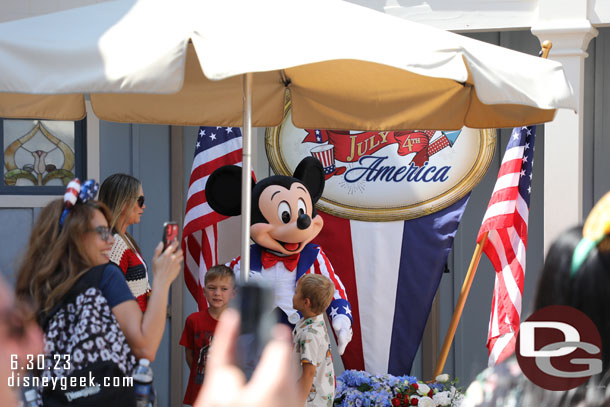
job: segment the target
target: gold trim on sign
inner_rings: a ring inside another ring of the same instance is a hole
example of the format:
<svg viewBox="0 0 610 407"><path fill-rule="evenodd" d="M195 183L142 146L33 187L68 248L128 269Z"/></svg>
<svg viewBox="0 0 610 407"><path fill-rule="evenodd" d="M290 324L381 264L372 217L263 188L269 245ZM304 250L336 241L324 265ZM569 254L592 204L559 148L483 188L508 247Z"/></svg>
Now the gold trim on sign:
<svg viewBox="0 0 610 407"><path fill-rule="evenodd" d="M489 167L494 154L496 141L496 129L479 129L479 149L476 160L461 181L452 188L433 198L412 205L396 207L378 208L360 208L329 200L322 197L316 205L318 209L339 217L365 221L392 221L413 219L433 213L443 209L462 199L468 193L479 183ZM270 165L276 174L287 175L292 175L292 170L288 167L280 149L279 138L289 116L290 106L290 101L287 97L282 123L278 126L271 128L267 128L265 136L265 148Z"/></svg>

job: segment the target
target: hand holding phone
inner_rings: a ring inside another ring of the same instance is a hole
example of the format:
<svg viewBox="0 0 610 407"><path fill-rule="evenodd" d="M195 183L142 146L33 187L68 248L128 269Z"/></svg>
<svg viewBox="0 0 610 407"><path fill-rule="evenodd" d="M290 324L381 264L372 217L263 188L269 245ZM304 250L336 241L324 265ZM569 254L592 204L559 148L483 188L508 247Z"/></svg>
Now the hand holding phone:
<svg viewBox="0 0 610 407"><path fill-rule="evenodd" d="M163 229L163 233L162 237L163 245L163 250L165 250L169 244L170 244L175 240L177 240L178 236L178 225L175 221L164 222Z"/></svg>
<svg viewBox="0 0 610 407"><path fill-rule="evenodd" d="M235 368L235 349L237 336L239 329L239 318L235 309L227 309L221 316L215 331L213 341L206 365L206 369L204 383L197 400L197 405L201 407L225 407L248 406L283 407L303 407L299 400L293 359L291 332L287 325L275 325L271 333L272 339L265 349L264 355L261 359L251 380L245 383L242 373Z"/></svg>
<svg viewBox="0 0 610 407"><path fill-rule="evenodd" d="M233 305L239 310L241 318L239 334L237 339L235 360L237 365L242 371L248 380L249 380L260 359L263 350L269 341L271 336L271 332L278 319L273 303L274 299L274 291L272 286L261 282L253 281L248 281L247 283L239 285L237 296Z"/></svg>

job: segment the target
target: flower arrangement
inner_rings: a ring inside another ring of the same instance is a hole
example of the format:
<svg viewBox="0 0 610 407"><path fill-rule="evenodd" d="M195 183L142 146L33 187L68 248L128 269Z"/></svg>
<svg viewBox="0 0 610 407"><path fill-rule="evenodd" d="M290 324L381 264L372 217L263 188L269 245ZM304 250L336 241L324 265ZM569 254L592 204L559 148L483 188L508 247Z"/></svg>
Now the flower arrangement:
<svg viewBox="0 0 610 407"><path fill-rule="evenodd" d="M337 379L334 406L339 407L378 407L396 407L407 406L430 407L444 406L459 407L463 398L463 394L460 389L456 387L457 380L450 381L447 374L439 375L432 383L424 383L411 376L373 375L364 371L346 370Z"/></svg>

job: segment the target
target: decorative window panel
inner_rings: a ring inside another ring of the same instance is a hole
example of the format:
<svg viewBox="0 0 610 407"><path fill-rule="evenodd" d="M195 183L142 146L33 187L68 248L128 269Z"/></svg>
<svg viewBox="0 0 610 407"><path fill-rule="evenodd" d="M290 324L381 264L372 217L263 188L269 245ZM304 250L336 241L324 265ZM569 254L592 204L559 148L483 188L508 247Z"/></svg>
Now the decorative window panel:
<svg viewBox="0 0 610 407"><path fill-rule="evenodd" d="M3 174L0 185L0 194L9 195L35 194L58 195L63 194L65 187L70 180L76 177L85 178L85 121L74 122L35 120L6 120L0 120L0 142L2 150L3 166Z"/></svg>

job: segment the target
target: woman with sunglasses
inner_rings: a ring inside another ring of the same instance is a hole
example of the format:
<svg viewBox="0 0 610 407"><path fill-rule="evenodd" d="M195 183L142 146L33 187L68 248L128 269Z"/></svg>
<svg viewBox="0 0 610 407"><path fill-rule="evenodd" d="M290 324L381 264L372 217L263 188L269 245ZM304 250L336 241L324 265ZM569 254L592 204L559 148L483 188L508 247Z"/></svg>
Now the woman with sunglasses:
<svg viewBox="0 0 610 407"><path fill-rule="evenodd" d="M110 226L114 235L114 243L110 252L110 260L119 266L124 274L130 289L136 298L142 312L146 311L150 288L148 277L147 267L138 245L133 238L127 231L128 226L139 223L145 206L142 186L140 181L135 177L125 174L118 173L110 176L102 183L99 193L99 200L110 208L112 220Z"/></svg>
<svg viewBox="0 0 610 407"><path fill-rule="evenodd" d="M106 264L98 286L127 341L135 357L154 360L164 332L167 306L170 285L179 274L183 255L176 242L164 249L161 243L156 247L152 263L154 293L150 297L147 311L142 313L119 268L108 260L115 240L110 230L111 216L106 204L93 200L98 185L91 179L80 190L91 191L88 198L84 198L78 193L70 205L69 197L72 183L68 186L65 198L52 201L43 208L34 225L28 245L18 272L16 291L19 298L31 302L41 322L64 297L77 281L93 267Z"/></svg>

